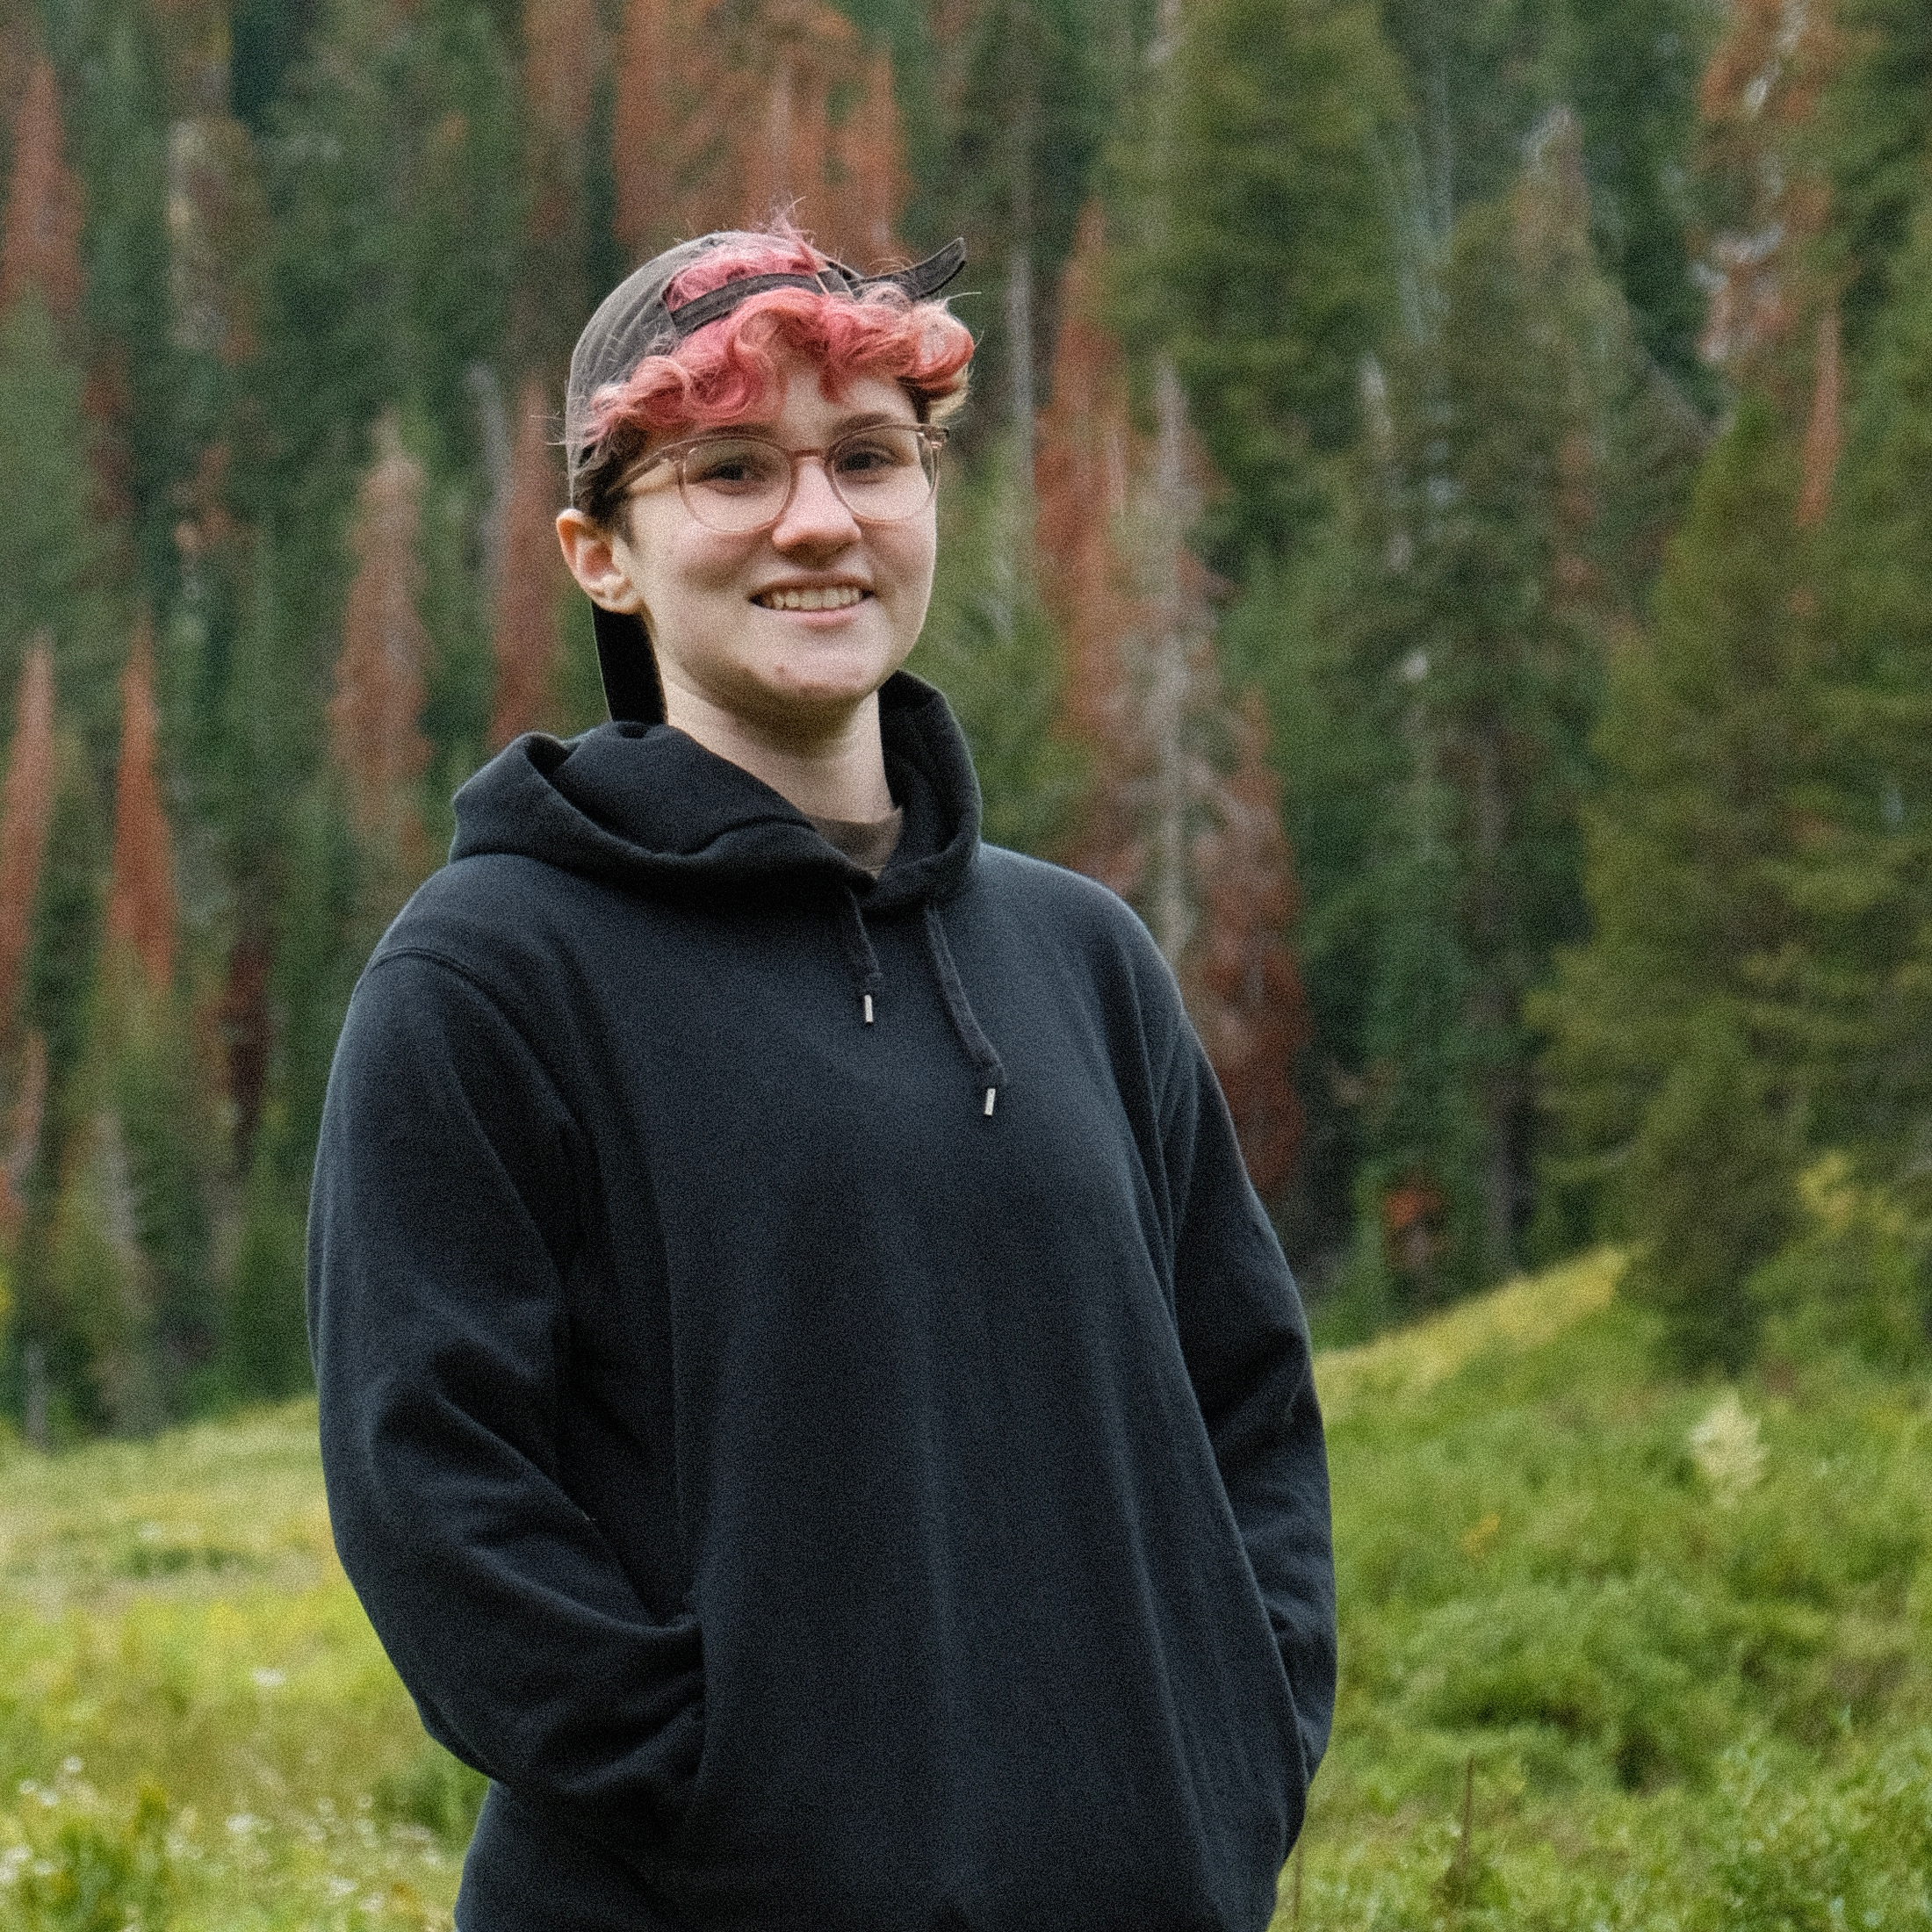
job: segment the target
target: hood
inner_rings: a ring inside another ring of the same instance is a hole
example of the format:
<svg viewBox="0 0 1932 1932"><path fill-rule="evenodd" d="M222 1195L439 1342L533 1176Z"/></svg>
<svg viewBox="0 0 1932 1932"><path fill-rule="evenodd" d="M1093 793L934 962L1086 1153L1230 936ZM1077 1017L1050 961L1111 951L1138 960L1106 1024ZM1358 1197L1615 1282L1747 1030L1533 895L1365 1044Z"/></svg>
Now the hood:
<svg viewBox="0 0 1932 1932"><path fill-rule="evenodd" d="M797 879L815 873L862 898L870 912L946 899L962 885L978 843L981 801L968 749L941 693L903 671L881 688L880 710L888 782L905 819L899 847L877 883L829 846L795 806L753 775L667 724L608 723L568 743L537 733L517 739L458 789L451 859L503 852L537 858L576 874L651 890L700 890Z"/></svg>

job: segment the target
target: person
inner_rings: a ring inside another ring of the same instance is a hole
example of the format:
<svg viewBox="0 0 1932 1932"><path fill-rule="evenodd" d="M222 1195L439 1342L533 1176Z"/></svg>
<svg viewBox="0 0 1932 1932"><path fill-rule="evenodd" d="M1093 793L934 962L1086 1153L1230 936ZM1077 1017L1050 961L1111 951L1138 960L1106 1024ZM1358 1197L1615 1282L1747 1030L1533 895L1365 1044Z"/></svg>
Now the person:
<svg viewBox="0 0 1932 1932"><path fill-rule="evenodd" d="M866 279L777 230L703 236L645 263L592 317L574 357L564 429L572 487L559 536L590 600L612 720L570 741L521 737L462 787L452 854L381 940L352 998L329 1085L312 1200L311 1323L328 1500L341 1558L431 1735L490 1778L456 1906L461 1932L1085 1932L1264 1928L1329 1728L1336 1668L1327 1475L1303 1311L1170 971L1134 913L1096 883L981 841L974 768L942 696L901 668L923 624L936 557L936 464L973 346L937 292L962 251Z"/></svg>

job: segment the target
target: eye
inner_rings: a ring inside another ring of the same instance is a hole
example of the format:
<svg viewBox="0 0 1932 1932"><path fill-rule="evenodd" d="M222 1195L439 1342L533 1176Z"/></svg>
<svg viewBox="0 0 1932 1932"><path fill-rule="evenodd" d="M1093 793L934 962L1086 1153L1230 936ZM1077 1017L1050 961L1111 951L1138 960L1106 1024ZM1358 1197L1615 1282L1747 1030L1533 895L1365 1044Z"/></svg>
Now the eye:
<svg viewBox="0 0 1932 1932"><path fill-rule="evenodd" d="M911 430L884 427L859 432L836 443L833 452L833 464L841 480L868 482L917 465L919 459L918 439Z"/></svg>
<svg viewBox="0 0 1932 1932"><path fill-rule="evenodd" d="M782 454L770 445L752 439L720 437L698 443L685 456L683 474L687 484L729 494L753 492L768 487L786 469Z"/></svg>

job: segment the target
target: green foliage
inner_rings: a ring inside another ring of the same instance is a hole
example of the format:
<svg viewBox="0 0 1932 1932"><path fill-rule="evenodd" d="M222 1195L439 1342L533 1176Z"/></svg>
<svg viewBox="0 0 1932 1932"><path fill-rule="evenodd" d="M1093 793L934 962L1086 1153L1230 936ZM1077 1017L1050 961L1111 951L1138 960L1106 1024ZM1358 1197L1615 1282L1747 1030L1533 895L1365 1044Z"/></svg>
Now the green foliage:
<svg viewBox="0 0 1932 1932"><path fill-rule="evenodd" d="M0 1925L40 1929L95 1924L95 1920L24 1916L22 1886L31 1867L12 1848L32 1846L41 1899L92 1872L97 1897L124 1909L102 1931L247 1928L251 1932L412 1932L448 1919L460 1850L475 1808L474 1780L428 1742L335 1562L321 1487L313 1400L223 1425L178 1431L143 1444L98 1444L53 1459L6 1451L0 1484ZM141 1794L159 1769L168 1783L166 1815Z"/></svg>
<svg viewBox="0 0 1932 1932"><path fill-rule="evenodd" d="M292 798L284 888L277 902L274 962L269 991L278 1022L278 1052L270 1085L285 1113L281 1130L273 1139L283 1180L305 1190L319 1128L330 1061L360 962L346 943L355 911L356 861L352 834L327 777L312 782Z"/></svg>
<svg viewBox="0 0 1932 1932"><path fill-rule="evenodd" d="M1882 1171L1904 1176L1922 1164L1932 1089L1932 508L1923 492L1899 486L1932 459L1932 195L1921 197L1900 266L1900 293L1873 335L1825 543L1823 609L1816 626L1816 742L1801 800L1805 834L1792 864L1792 890L1806 919L1802 959L1789 977L1811 1070L1819 1142L1851 1148Z"/></svg>
<svg viewBox="0 0 1932 1932"><path fill-rule="evenodd" d="M98 1796L72 1770L50 1787L25 1780L21 1788L24 1837L12 1854L0 1853L0 1878L11 1898L0 1892L0 1908L18 1932L162 1932L172 1921L177 1886L168 1838L170 1808L160 1785L144 1782L126 1819L109 1814Z"/></svg>
<svg viewBox="0 0 1932 1932"><path fill-rule="evenodd" d="M1690 269L1694 239L1706 221L1695 175L1686 162L1697 141L1697 82L1713 43L1719 11L1705 0L1630 0L1612 10L1586 0L1570 0L1563 29L1551 39L1560 61L1553 97L1573 104L1582 121L1584 165L1590 189L1592 233L1600 258L1629 306L1638 341L1654 364L1702 402L1714 387L1695 349L1704 321L1702 295Z"/></svg>
<svg viewBox="0 0 1932 1932"><path fill-rule="evenodd" d="M400 1770L378 1778L373 1791L375 1815L382 1820L415 1825L432 1833L453 1852L460 1855L469 1843L489 1781L426 1738L415 1755Z"/></svg>
<svg viewBox="0 0 1932 1932"><path fill-rule="evenodd" d="M1135 45L1134 7L1087 0L987 0L967 13L962 44L946 52L958 70L949 112L940 112L930 142L943 154L944 189L935 217L942 234L965 229L977 286L993 299L966 297L959 306L981 342L974 378L984 406L961 426L967 446L986 448L1012 421L1016 357L1023 351L1036 366L1054 339L1057 285L1107 133L1119 112ZM1030 341L1023 346L1012 338L1015 270L1023 273ZM1027 379L1035 391L1044 389L1037 367L1028 367Z"/></svg>
<svg viewBox="0 0 1932 1932"><path fill-rule="evenodd" d="M1754 1062L1735 1020L1714 1006L1697 1013L1679 1034L1677 1063L1665 1071L1629 1153L1624 1198L1631 1226L1644 1236L1632 1272L1632 1294L1662 1316L1665 1341L1676 1365L1692 1373L1716 1366L1735 1373L1755 1352L1756 1310L1745 1287L1752 1271L1777 1252L1792 1228L1790 1139L1776 1111L1766 1071Z"/></svg>
<svg viewBox="0 0 1932 1932"><path fill-rule="evenodd" d="M56 740L57 780L44 875L33 925L25 1005L26 1022L40 1030L47 1039L56 1125L63 1121L62 1100L85 1050L88 1017L100 934L105 883L97 865L108 843L105 814L81 745L71 733L62 733Z"/></svg>
<svg viewBox="0 0 1932 1932"><path fill-rule="evenodd" d="M1849 1352L1875 1368L1905 1373L1923 1364L1932 1349L1932 1235L1885 1191L1859 1186L1844 1156L1823 1157L1800 1177L1798 1191L1804 1215L1796 1236L1752 1274L1747 1287L1764 1321L1764 1352L1771 1360L1808 1359L1827 1352Z"/></svg>
<svg viewBox="0 0 1932 1932"><path fill-rule="evenodd" d="M103 530L90 500L89 458L96 439L82 409L82 371L63 346L39 290L30 288L0 319L0 392L7 400L0 416L0 684L10 705L33 634L45 630L53 638L57 691L68 715L85 719L97 738L112 728L115 699L109 669L116 656L103 564L112 537Z"/></svg>
<svg viewBox="0 0 1932 1932"><path fill-rule="evenodd" d="M1648 357L1700 397L1711 386L1694 349L1703 319L1701 294L1690 271L1693 235L1707 223L1692 162L1697 140L1697 81L1712 45L1719 12L1705 0L1623 0L1612 8L1582 0L1487 0L1457 8L1432 0L1381 0L1382 26L1403 68L1414 148L1411 229L1442 237L1467 208L1504 194L1518 169L1524 143L1554 107L1570 106L1582 120L1592 234L1599 258L1633 310L1637 335Z"/></svg>
<svg viewBox="0 0 1932 1932"><path fill-rule="evenodd" d="M1808 1358L1779 1372L1781 1394L1747 1383L1730 1399L1757 1455L1721 1488L1704 1472L1714 1391L1654 1379L1654 1319L1617 1304L1541 1341L1537 1311L1564 1286L1555 1275L1507 1291L1488 1347L1431 1370L1442 1335L1475 1318L1481 1302L1358 1352L1318 1360L1334 1479L1343 1672L1335 1741L1316 1785L1300 1879L1285 1877L1280 1928L1544 1928L1575 1932L1835 1925L1832 1899L1881 1915L1842 1923L1914 1924L1926 1869L1925 1753L1932 1748L1932 1665L1917 1610L1932 1569L1932 1439L1920 1383L1876 1377L1843 1355ZM1462 1847L1463 1781L1474 1758L1470 1849Z"/></svg>
<svg viewBox="0 0 1932 1932"><path fill-rule="evenodd" d="M1562 955L1554 985L1529 1002L1530 1017L1551 1039L1546 1063L1560 1130L1557 1172L1593 1192L1598 1227L1648 1239L1645 1278L1687 1360L1740 1361L1752 1327L1742 1281L1779 1244L1805 1080L1780 968L1804 930L1790 890L1790 804L1802 774L1811 699L1793 602L1806 551L1791 523L1794 485L1789 451L1768 408L1748 401L1706 465L1659 585L1655 636L1629 644L1614 660L1597 746L1607 774L1603 792L1585 812L1592 939Z"/></svg>
<svg viewBox="0 0 1932 1932"><path fill-rule="evenodd" d="M1932 19L1916 0L1843 0L1833 17L1841 53L1839 68L1827 89L1813 141L1830 184L1835 215L1825 249L1837 275L1845 284L1843 311L1848 337L1855 351L1868 340L1894 293L1909 299L1920 291L1901 259L1925 186L1925 154L1932 132L1932 107L1923 81L1932 59Z"/></svg>
<svg viewBox="0 0 1932 1932"><path fill-rule="evenodd" d="M972 747L984 797L984 833L995 842L1040 855L1053 854L1069 832L1082 786L1080 753L1054 732L1060 700L1060 648L1033 580L1030 537L1031 500L1017 482L1008 453L997 448L976 473L954 474L942 491L941 566L924 633L910 667L944 689Z"/></svg>
<svg viewBox="0 0 1932 1932"><path fill-rule="evenodd" d="M1711 1830L1712 1894L1709 1921L1715 1925L1766 1927L1908 1926L1928 1920L1925 1875L1932 1865L1932 1733L1921 1732L1877 1754L1871 1762L1794 1787L1787 1765L1764 1751L1741 1750L1725 1764L1720 1811Z"/></svg>
<svg viewBox="0 0 1932 1932"><path fill-rule="evenodd" d="M1299 1871L1284 1875L1280 1928L1649 1932L1836 1925L1913 1925L1931 1853L1932 1669L1921 1615L1932 1570L1932 1425L1921 1384L1815 1356L1728 1395L1755 1453L1722 1487L1707 1473L1714 1390L1654 1379L1649 1318L1604 1298L1599 1265L1518 1285L1355 1354L1318 1360L1335 1489L1343 1676L1335 1738L1317 1781ZM50 1459L0 1448L0 1923L15 1924L23 1843L50 1850L68 1822L83 1827L48 1864L112 1872L130 1923L146 1869L177 1926L400 1932L449 1907L479 1780L428 1741L334 1561L320 1480L313 1401L135 1444L97 1444ZM142 1782L165 1762L170 1806L140 1826Z"/></svg>
<svg viewBox="0 0 1932 1932"><path fill-rule="evenodd" d="M279 1121L259 1137L244 1196L240 1230L227 1284L226 1366L238 1392L249 1398L280 1400L311 1386L311 1368L305 1320L306 1198L286 1178L287 1161L278 1146Z"/></svg>
<svg viewBox="0 0 1932 1932"><path fill-rule="evenodd" d="M1116 278L1121 333L1134 351L1170 355L1186 391L1193 421L1230 494L1209 509L1205 540L1212 556L1239 566L1255 551L1277 555L1307 529L1321 507L1319 472L1310 457L1343 447L1353 434L1359 363L1394 308L1391 213L1377 184L1376 147L1400 112L1397 76L1367 0L1200 0L1186 11L1179 40L1151 78L1141 129L1121 161L1130 220Z"/></svg>
<svg viewBox="0 0 1932 1932"><path fill-rule="evenodd" d="M91 423L92 440L105 440L110 457L105 467L125 489L133 510L134 546L143 588L151 600L173 581L177 560L172 534L181 509L173 492L193 468L208 425L211 370L191 368L178 349L169 301L170 255L167 216L168 140L171 116L189 107L168 101L155 12L139 0L92 0L86 6L43 6L40 11L62 81L68 152L83 186L86 342L81 345L97 378L105 374L117 405L111 422ZM83 443L71 441L56 447L78 473ZM83 695L62 683L62 701Z"/></svg>

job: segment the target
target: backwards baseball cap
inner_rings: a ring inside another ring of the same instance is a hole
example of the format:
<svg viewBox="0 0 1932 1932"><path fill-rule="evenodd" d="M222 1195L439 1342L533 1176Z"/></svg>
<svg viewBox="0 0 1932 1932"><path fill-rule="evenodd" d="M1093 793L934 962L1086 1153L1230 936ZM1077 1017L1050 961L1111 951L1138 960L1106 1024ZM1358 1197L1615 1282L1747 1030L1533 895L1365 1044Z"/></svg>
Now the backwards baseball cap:
<svg viewBox="0 0 1932 1932"><path fill-rule="evenodd" d="M675 245L646 262L608 294L586 325L573 352L566 395L564 444L573 496L578 474L595 450L595 411L600 395L628 380L646 357L670 353L698 329L724 317L750 298L772 290L795 287L855 301L875 290L893 286L914 302L927 299L952 281L965 266L965 243L958 239L912 266L869 278L830 259L815 272L748 272L673 306L667 297L672 285L706 254L721 248L742 249L755 254L772 248L774 236L722 230ZM593 618L603 686L613 720L658 723L665 718L661 695L645 626L635 615L609 611L593 603Z"/></svg>

